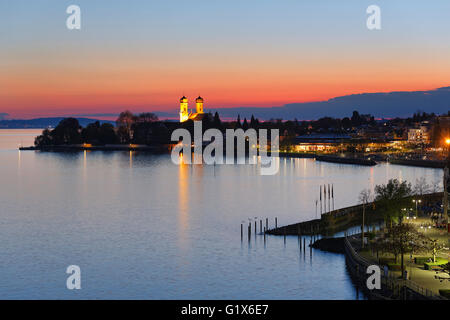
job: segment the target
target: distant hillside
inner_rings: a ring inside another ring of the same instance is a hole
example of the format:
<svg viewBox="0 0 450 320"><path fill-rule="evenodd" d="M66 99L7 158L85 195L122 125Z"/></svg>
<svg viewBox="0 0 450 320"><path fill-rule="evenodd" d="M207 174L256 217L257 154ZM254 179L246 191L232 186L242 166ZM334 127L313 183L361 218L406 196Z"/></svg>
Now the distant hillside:
<svg viewBox="0 0 450 320"><path fill-rule="evenodd" d="M450 109L450 87L445 87L427 91L412 91L377 93L366 93L349 95L333 98L326 101L303 103L293 103L282 106L265 108L257 107L217 108L206 109L211 112L218 111L222 118L231 118L235 119L239 113L242 120L245 116L248 120L253 115L259 119L268 120L272 118L280 118L286 120L292 120L296 118L299 120L312 120L327 116L340 118L351 115L352 111L356 110L363 114L371 114L378 118L403 117L408 117L418 111L440 114L446 114Z"/></svg>
<svg viewBox="0 0 450 320"><path fill-rule="evenodd" d="M41 118L26 120L19 120L21 119L13 120L0 120L0 128L17 129L26 129L24 128L37 129L51 127L56 127L58 124L65 117L53 117L49 118ZM94 122L98 121L101 123L109 123L114 124L114 121L100 120L88 118L77 118L81 126L85 127L87 125Z"/></svg>

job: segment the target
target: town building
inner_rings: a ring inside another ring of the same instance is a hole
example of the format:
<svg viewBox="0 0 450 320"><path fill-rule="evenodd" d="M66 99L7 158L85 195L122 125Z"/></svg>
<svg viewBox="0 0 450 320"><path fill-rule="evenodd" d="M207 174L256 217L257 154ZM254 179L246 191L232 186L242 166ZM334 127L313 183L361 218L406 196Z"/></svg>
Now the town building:
<svg viewBox="0 0 450 320"><path fill-rule="evenodd" d="M420 127L414 128L412 128L408 129L408 143L419 144L429 144L431 141L431 130L428 124L424 123L419 126Z"/></svg>

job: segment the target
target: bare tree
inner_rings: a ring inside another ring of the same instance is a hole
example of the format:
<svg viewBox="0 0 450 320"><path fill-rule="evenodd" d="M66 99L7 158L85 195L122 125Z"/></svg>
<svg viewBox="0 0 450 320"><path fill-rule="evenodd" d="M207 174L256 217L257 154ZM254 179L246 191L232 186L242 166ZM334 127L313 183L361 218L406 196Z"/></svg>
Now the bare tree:
<svg viewBox="0 0 450 320"><path fill-rule="evenodd" d="M120 113L120 114L116 121L117 131L119 138L120 142L123 143L128 143L131 141L132 137L132 125L136 122L137 118L131 111L127 110L125 111Z"/></svg>
<svg viewBox="0 0 450 320"><path fill-rule="evenodd" d="M137 120L139 122L153 122L158 121L158 118L156 114L148 112L145 112L138 115Z"/></svg>
<svg viewBox="0 0 450 320"><path fill-rule="evenodd" d="M396 261L399 254L401 257L401 265L402 277L405 269L404 262L404 254L409 253L421 251L427 251L429 246L427 238L421 233L412 224L406 223L401 224L397 224L391 227L390 231L386 234L384 238L378 240L377 246L384 251L394 254Z"/></svg>
<svg viewBox="0 0 450 320"><path fill-rule="evenodd" d="M442 183L441 179L435 179L431 186L431 192L435 193L442 192L443 190Z"/></svg>
<svg viewBox="0 0 450 320"><path fill-rule="evenodd" d="M422 177L418 179L416 179L415 184L413 188L413 193L416 195L422 196L423 195L431 192L431 187L427 182L425 178L426 177Z"/></svg>
<svg viewBox="0 0 450 320"><path fill-rule="evenodd" d="M445 247L444 245L440 243L437 239L427 238L427 240L426 245L428 250L431 251L434 264L436 261L436 257L439 251L443 250Z"/></svg>

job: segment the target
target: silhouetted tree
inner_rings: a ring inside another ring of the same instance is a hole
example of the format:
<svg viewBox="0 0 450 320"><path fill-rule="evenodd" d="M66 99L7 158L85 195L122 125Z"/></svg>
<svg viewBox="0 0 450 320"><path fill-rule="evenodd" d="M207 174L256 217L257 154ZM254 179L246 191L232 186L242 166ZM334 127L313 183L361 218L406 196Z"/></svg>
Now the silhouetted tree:
<svg viewBox="0 0 450 320"><path fill-rule="evenodd" d="M82 129L81 134L82 142L93 144L98 144L99 142L99 135L100 123L101 122L97 121L96 122L89 124L84 128Z"/></svg>
<svg viewBox="0 0 450 320"><path fill-rule="evenodd" d="M137 122L155 122L159 120L156 114L148 112L144 112L146 113L141 113L137 118Z"/></svg>
<svg viewBox="0 0 450 320"><path fill-rule="evenodd" d="M240 115L238 113L238 116L236 122L236 128L242 128L241 123Z"/></svg>
<svg viewBox="0 0 450 320"><path fill-rule="evenodd" d="M223 131L223 128L222 123L219 116L218 112L216 111L214 115L213 123L213 127L218 129L222 131Z"/></svg>
<svg viewBox="0 0 450 320"><path fill-rule="evenodd" d="M351 116L351 121L353 126L359 126L361 123L361 117L358 111L353 111L352 118Z"/></svg>
<svg viewBox="0 0 450 320"><path fill-rule="evenodd" d="M101 144L115 144L119 142L119 140L114 129L113 125L109 123L103 123L100 127L98 133L99 135L98 139Z"/></svg>
<svg viewBox="0 0 450 320"><path fill-rule="evenodd" d="M54 130L51 131L52 140L52 144L56 145L69 144L81 144L81 128L77 119L73 118L66 118L61 120Z"/></svg>
<svg viewBox="0 0 450 320"><path fill-rule="evenodd" d="M246 118L244 118L243 126L242 127L245 132L249 127L249 125Z"/></svg>
<svg viewBox="0 0 450 320"><path fill-rule="evenodd" d="M35 138L35 143L34 141L35 146L44 146L51 145L52 143L52 138L51 131L48 129L44 129L42 135L40 135Z"/></svg>

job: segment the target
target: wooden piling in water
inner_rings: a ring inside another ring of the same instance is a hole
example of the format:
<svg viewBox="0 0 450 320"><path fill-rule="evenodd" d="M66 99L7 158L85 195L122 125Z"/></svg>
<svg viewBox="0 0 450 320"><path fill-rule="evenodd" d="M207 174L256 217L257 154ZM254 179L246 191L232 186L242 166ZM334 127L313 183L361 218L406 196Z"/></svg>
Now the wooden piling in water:
<svg viewBox="0 0 450 320"><path fill-rule="evenodd" d="M262 219L260 219L260 233L263 233L262 226Z"/></svg>
<svg viewBox="0 0 450 320"><path fill-rule="evenodd" d="M241 241L243 238L243 226L242 222L240 227L241 233Z"/></svg>
<svg viewBox="0 0 450 320"><path fill-rule="evenodd" d="M266 233L268 230L268 218L266 218Z"/></svg>
<svg viewBox="0 0 450 320"><path fill-rule="evenodd" d="M275 228L277 228L277 217L275 217Z"/></svg>
<svg viewBox="0 0 450 320"><path fill-rule="evenodd" d="M255 219L255 224L254 231L256 237L257 231L257 222Z"/></svg>

